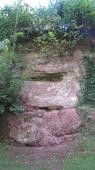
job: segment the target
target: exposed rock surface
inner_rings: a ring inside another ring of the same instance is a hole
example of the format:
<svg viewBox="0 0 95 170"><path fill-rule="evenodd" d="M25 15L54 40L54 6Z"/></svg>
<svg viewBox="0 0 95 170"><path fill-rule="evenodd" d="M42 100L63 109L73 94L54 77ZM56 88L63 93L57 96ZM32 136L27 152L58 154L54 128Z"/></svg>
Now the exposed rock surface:
<svg viewBox="0 0 95 170"><path fill-rule="evenodd" d="M39 118L39 113L37 113L33 114L32 112L28 113L25 113L17 118L14 116L7 118L9 130L9 136L13 139L19 143L34 146L42 146L46 145L63 144L61 143L65 141L64 140L70 139L70 140L74 137L74 133L76 133L81 124L81 121L75 109L63 109L65 110L57 111L47 111L42 112L41 116ZM38 110L37 112L39 112Z"/></svg>
<svg viewBox="0 0 95 170"><path fill-rule="evenodd" d="M30 76L31 78L35 75L36 76L41 74L45 74L45 76L48 72L48 74L57 73L68 73L78 77L79 75L79 70L80 58L82 54L80 50L76 50L73 57L69 57L63 58L65 57L60 57L60 58L56 56L47 56L39 57L39 55L35 53L31 53L27 54L26 58L25 56L26 62L26 68L23 74L24 76L29 78Z"/></svg>
<svg viewBox="0 0 95 170"><path fill-rule="evenodd" d="M75 108L76 104L77 104L80 87L79 84L78 79L80 75L79 70L79 58L82 52L78 51L79 52L75 53L76 58L67 59L63 60L55 57L47 58L44 59L32 54L27 55L27 66L23 74L25 82L21 92L21 98L22 104L24 108L24 113L18 117L12 116L7 119L8 123L9 131L9 137L19 143L34 146L40 146L49 145L60 144L64 142L64 140L72 140L81 124L81 121ZM55 75L55 79L51 78ZM31 80L35 77L35 81ZM31 68L33 64L34 68ZM47 78L49 79L45 79L45 75Z"/></svg>
<svg viewBox="0 0 95 170"><path fill-rule="evenodd" d="M32 106L41 107L47 107L47 108L51 106L62 106L64 108L68 108L75 107L75 105L77 102L79 91L79 84L75 78L76 77L69 76L68 74L63 80L59 82L55 82L37 81L31 81L25 82L24 89L23 87L22 94L22 100L25 106L28 110L32 108Z"/></svg>

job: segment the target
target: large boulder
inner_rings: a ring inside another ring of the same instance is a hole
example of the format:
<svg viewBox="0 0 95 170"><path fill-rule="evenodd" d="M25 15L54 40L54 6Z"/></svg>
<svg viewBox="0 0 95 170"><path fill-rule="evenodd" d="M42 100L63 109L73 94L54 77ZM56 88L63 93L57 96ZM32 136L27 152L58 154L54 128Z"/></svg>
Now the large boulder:
<svg viewBox="0 0 95 170"><path fill-rule="evenodd" d="M10 116L7 118L9 133L9 137L15 141L21 144L32 146L41 146L58 144L62 143L64 140L65 139L77 132L81 124L81 121L75 109L63 109L65 110L57 111L53 111L47 112L49 111L42 111L42 113L41 110L35 112L37 113L27 112L29 113L24 113L18 117L14 116Z"/></svg>
<svg viewBox="0 0 95 170"><path fill-rule="evenodd" d="M22 99L22 100L24 107L28 109L28 111L32 109L32 107L48 108L52 106L53 107L59 107L68 108L75 107L76 103L77 104L79 92L80 89L79 84L75 77L71 76L67 75L69 76L63 77L65 78L61 81L59 82L55 82L37 81L29 81L25 82L24 86L23 87L21 95Z"/></svg>

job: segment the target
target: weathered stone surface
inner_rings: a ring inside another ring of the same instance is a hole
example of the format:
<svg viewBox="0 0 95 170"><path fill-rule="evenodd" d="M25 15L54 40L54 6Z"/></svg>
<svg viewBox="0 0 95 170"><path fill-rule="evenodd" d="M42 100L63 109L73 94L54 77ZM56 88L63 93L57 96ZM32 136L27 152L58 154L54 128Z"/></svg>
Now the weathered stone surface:
<svg viewBox="0 0 95 170"><path fill-rule="evenodd" d="M25 56L26 62L26 69L24 71L24 76L29 78L30 77L34 76L34 74L38 76L39 75L43 74L44 75L48 73L48 74L64 72L62 73L69 73L74 75L78 77L79 75L79 70L80 58L82 54L81 50L76 50L74 54L74 56L63 58L65 57L60 57L60 58L57 56L49 55L51 56L44 56L38 57L40 56L36 53L30 53Z"/></svg>
<svg viewBox="0 0 95 170"><path fill-rule="evenodd" d="M80 89L78 79L80 75L79 67L80 61L81 51L76 51L74 55L76 56L72 57L71 57L63 59L56 56L43 57L39 57L39 55L35 53L31 53L26 56L26 61L27 65L26 68L23 73L25 80L29 80L30 81L25 81L21 94L22 102L26 110L29 111L34 107L46 108L50 110L52 109L49 108L53 108L52 110L56 110L55 108L60 108L58 109L75 107L76 103L77 103Z"/></svg>
<svg viewBox="0 0 95 170"><path fill-rule="evenodd" d="M25 82L21 95L22 97L22 101L24 105L28 110L32 108L33 106L40 107L54 107L59 106L64 108L68 108L75 107L76 104L78 100L79 91L80 89L79 84L75 77L69 76L68 74L63 80L63 81L58 82L54 82L32 81Z"/></svg>
<svg viewBox="0 0 95 170"><path fill-rule="evenodd" d="M71 134L76 132L76 130L80 125L80 119L75 109L73 108L71 109L66 109L59 111L53 111L48 113L47 111L44 115L43 122L44 126L47 130L47 127L51 133L56 136L63 136L67 134Z"/></svg>
<svg viewBox="0 0 95 170"><path fill-rule="evenodd" d="M65 139L67 139L70 134L70 139L72 135L72 134L76 133L81 124L81 121L75 109L64 109L66 110L57 111L53 111L47 112L49 111L43 113L41 118L38 117L37 114L27 113L25 113L21 115L18 117L12 116L7 119L9 131L9 137L19 143L28 145L33 146L41 146L58 144L62 143Z"/></svg>
<svg viewBox="0 0 95 170"><path fill-rule="evenodd" d="M25 81L21 93L21 99L22 105L24 109L24 113L18 117L12 116L7 119L9 130L9 137L19 143L34 146L41 146L59 144L64 142L64 140L71 140L77 131L81 124L81 121L78 115L76 110L73 108L76 106L78 99L80 88L79 84L78 79L80 75L79 70L80 59L81 51L76 52L74 57L63 59L56 56L52 56L44 58L40 57L36 54L32 53L26 56L26 60L27 66L23 73L23 77Z"/></svg>

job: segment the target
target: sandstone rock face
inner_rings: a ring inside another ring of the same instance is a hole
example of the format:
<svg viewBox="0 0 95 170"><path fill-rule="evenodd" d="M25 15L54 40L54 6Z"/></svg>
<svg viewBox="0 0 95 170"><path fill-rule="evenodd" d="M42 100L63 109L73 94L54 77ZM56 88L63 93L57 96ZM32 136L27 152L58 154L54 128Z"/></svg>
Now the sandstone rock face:
<svg viewBox="0 0 95 170"><path fill-rule="evenodd" d="M47 107L47 108L51 106L59 106L65 108L70 108L75 106L78 100L79 87L79 83L77 82L75 78L68 75L62 81L58 82L51 82L33 81L25 82L24 89L23 87L22 94L22 100L25 105L28 109L28 110L32 108L32 106L39 107Z"/></svg>
<svg viewBox="0 0 95 170"><path fill-rule="evenodd" d="M7 120L9 129L9 137L13 139L19 143L32 146L41 146L58 144L62 144L65 138L71 137L72 134L76 133L81 124L81 121L75 109L63 109L65 110L57 111L45 111L41 113L39 118L39 113L35 113L35 114L31 112L25 113L24 114L19 116L18 118L14 116L10 117ZM36 112L40 112L42 111L38 111Z"/></svg>
<svg viewBox="0 0 95 170"><path fill-rule="evenodd" d="M77 131L81 124L81 121L75 108L76 104L77 104L80 87L79 84L78 79L80 75L79 70L79 58L80 54L79 52L75 54L76 58L74 57L70 59L62 60L57 57L53 58L54 57L44 59L37 56L33 54L27 56L27 66L23 73L25 82L22 89L21 94L21 101L24 109L24 113L20 114L19 117L14 116L10 116L7 120L9 129L9 137L19 143L32 146L41 146L59 144L64 142L64 140L72 140L73 136ZM34 65L33 71L31 65Z"/></svg>
<svg viewBox="0 0 95 170"><path fill-rule="evenodd" d="M55 73L60 73L60 72L72 74L73 76L77 76L78 78L79 74L79 70L80 58L82 54L80 50L76 50L73 57L72 56L68 58L69 57L64 58L64 57L53 56L49 55L51 56L44 56L39 57L39 55L35 53L26 54L28 55L26 57L25 55L26 62L27 66L26 64L26 69L24 70L24 74L25 78L27 76L29 77L27 78L35 76L42 74L45 74L45 76L48 72L48 74Z"/></svg>

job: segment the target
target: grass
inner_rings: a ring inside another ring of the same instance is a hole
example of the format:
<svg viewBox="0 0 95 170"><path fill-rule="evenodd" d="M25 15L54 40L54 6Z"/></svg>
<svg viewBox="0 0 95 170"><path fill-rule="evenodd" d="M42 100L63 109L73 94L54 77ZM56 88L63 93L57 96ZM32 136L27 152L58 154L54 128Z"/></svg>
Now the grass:
<svg viewBox="0 0 95 170"><path fill-rule="evenodd" d="M95 170L95 132L94 134L95 130L95 122L91 121L86 121L86 127L82 133L83 133L83 139L79 145L78 144L77 152L73 158L66 159L64 163L64 170ZM88 116L88 114L85 115ZM87 113L86 111L85 113Z"/></svg>
<svg viewBox="0 0 95 170"><path fill-rule="evenodd" d="M46 157L45 159L43 158L38 158L34 157L36 158L32 160L31 159L29 160L27 156L28 155L20 154L22 155L18 154L14 155L10 153L9 146L7 146L3 144L0 143L0 170L62 170L63 164L62 160L60 160L60 158L56 155L55 154L50 157Z"/></svg>
<svg viewBox="0 0 95 170"><path fill-rule="evenodd" d="M64 169L65 170L95 170L95 152L94 154L90 153L87 154L86 152L85 154L81 154L76 156L75 158L67 160L66 162L65 160Z"/></svg>
<svg viewBox="0 0 95 170"><path fill-rule="evenodd" d="M10 155L8 153L8 146L7 146L4 144L0 143L0 170L31 170L27 167L26 166L26 165L19 164L18 165L17 160L12 159Z"/></svg>
<svg viewBox="0 0 95 170"><path fill-rule="evenodd" d="M77 154L72 158L70 158L66 160L65 161L64 166L64 170L95 170L95 138L93 137L88 137L88 138L83 141L85 142L83 142L79 145Z"/></svg>

